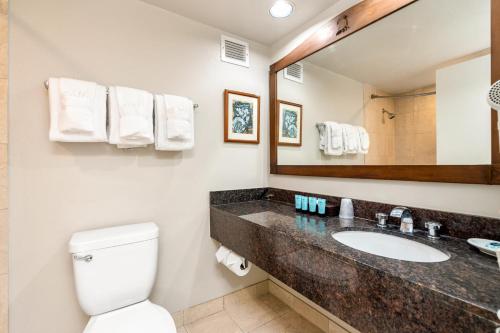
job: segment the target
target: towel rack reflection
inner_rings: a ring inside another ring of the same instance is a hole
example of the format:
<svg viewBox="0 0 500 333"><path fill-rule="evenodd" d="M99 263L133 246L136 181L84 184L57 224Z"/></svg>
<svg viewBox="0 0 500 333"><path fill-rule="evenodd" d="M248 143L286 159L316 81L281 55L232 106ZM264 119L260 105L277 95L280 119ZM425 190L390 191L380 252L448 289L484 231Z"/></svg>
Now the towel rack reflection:
<svg viewBox="0 0 500 333"><path fill-rule="evenodd" d="M44 83L45 88L48 89L49 87L49 82L47 79ZM199 105L197 104L193 104L193 108L195 109L199 108ZM109 88L106 87L106 94L109 95Z"/></svg>

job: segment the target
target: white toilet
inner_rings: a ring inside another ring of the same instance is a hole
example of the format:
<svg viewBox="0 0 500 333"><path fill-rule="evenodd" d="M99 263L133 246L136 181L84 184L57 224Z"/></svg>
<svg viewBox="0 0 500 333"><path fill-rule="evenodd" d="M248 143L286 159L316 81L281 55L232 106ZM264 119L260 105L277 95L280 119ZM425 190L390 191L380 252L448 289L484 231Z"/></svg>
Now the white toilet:
<svg viewBox="0 0 500 333"><path fill-rule="evenodd" d="M79 302L83 310L91 317L83 333L176 333L175 324L170 314L163 308L150 302L148 298L154 284L157 267L158 235L158 227L153 223L144 223L80 232L76 233L72 236L69 247L73 260L75 283Z"/></svg>

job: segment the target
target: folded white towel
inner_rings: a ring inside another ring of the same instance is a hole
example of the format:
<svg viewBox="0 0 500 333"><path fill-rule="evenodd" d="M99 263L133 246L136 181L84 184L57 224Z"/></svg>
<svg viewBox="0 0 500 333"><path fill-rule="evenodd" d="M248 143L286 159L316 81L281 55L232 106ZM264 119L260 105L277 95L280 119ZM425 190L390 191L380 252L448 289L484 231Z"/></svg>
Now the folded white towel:
<svg viewBox="0 0 500 333"><path fill-rule="evenodd" d="M343 142L342 129L341 125L340 125L335 122L325 122L326 131L325 140L326 143L324 152L326 155L339 156L343 154Z"/></svg>
<svg viewBox="0 0 500 333"><path fill-rule="evenodd" d="M359 143L359 152L363 154L367 154L369 150L370 144L369 134L365 128L360 126L357 126L356 128L358 132L360 145Z"/></svg>
<svg viewBox="0 0 500 333"><path fill-rule="evenodd" d="M360 142L359 139L359 134L358 130L354 126L347 124L342 124L341 127L342 127L343 145L343 149L344 153L349 154L357 154L359 151Z"/></svg>
<svg viewBox="0 0 500 333"><path fill-rule="evenodd" d="M65 90L61 87L65 86L61 83L65 80L60 80L61 86L60 90L62 95L61 102L61 108L59 116L59 128L62 132L70 134L71 133L92 133L94 130L92 102L95 97L96 85L97 84L93 83L93 89L88 89L89 97L75 97L70 95L72 91L67 91L68 95L65 95Z"/></svg>
<svg viewBox="0 0 500 333"><path fill-rule="evenodd" d="M153 123L153 95L145 91L131 88L121 87L109 87L109 130L110 134L109 143L118 145L118 148L129 148L144 147L154 142Z"/></svg>
<svg viewBox="0 0 500 333"><path fill-rule="evenodd" d="M157 150L176 151L192 149L194 145L194 121L193 102L184 97L169 95L155 95L155 145Z"/></svg>
<svg viewBox="0 0 500 333"><path fill-rule="evenodd" d="M49 139L52 141L71 142L107 142L106 123L106 88L95 83L65 78L49 78L49 87L50 123Z"/></svg>
<svg viewBox="0 0 500 333"><path fill-rule="evenodd" d="M184 107L186 108L180 108L177 106L169 107L169 102L167 98L167 135L168 139L190 140L192 136L192 123L189 115L193 112L192 108L192 104L186 98L187 104L191 104Z"/></svg>

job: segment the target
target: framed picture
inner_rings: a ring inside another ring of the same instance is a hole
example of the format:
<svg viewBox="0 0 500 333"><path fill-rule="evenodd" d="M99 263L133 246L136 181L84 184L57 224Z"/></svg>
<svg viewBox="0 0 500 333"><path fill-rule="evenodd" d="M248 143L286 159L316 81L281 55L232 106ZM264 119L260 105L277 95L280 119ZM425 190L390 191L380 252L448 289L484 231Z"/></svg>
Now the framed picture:
<svg viewBox="0 0 500 333"><path fill-rule="evenodd" d="M287 146L302 146L302 105L285 101L278 100L279 108L279 130L278 145Z"/></svg>
<svg viewBox="0 0 500 333"><path fill-rule="evenodd" d="M260 140L260 97L255 95L236 91L225 90L224 95L224 105L225 109L224 114L224 142L232 142L258 144Z"/></svg>

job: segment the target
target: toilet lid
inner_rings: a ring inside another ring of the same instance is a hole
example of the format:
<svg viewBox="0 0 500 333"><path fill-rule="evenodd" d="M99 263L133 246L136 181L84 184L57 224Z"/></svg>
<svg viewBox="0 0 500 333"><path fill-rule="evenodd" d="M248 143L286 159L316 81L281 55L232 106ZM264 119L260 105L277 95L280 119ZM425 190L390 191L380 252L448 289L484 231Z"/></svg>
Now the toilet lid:
<svg viewBox="0 0 500 333"><path fill-rule="evenodd" d="M176 329L175 324L170 314L163 308L146 300L146 301L120 309L96 316L92 316L83 333L142 333L146 332L151 333L176 333Z"/></svg>

